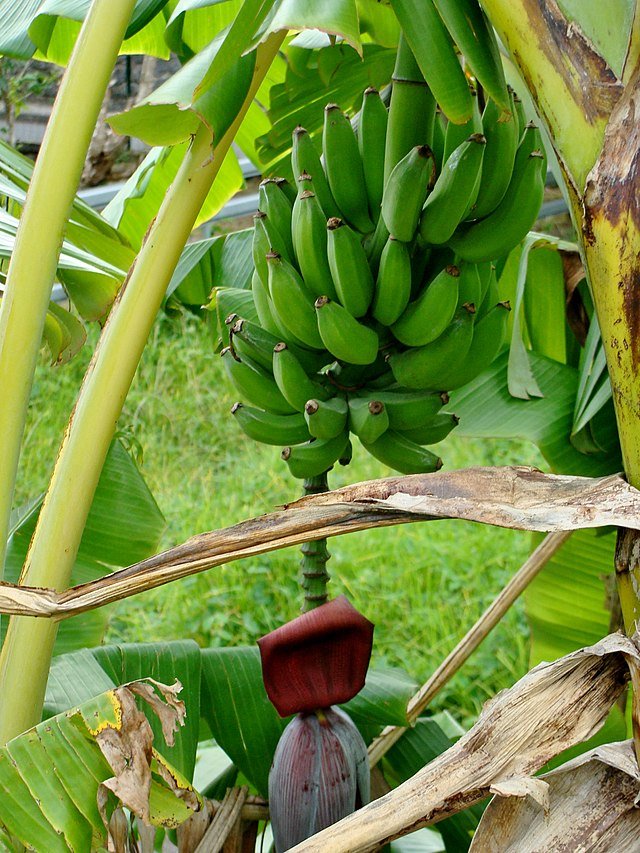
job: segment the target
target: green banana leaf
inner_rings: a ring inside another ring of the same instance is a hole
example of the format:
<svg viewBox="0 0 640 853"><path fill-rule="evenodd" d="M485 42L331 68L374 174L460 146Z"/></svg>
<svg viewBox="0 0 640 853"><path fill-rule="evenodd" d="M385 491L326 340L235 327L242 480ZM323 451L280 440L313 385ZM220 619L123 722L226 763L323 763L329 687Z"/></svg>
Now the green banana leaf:
<svg viewBox="0 0 640 853"><path fill-rule="evenodd" d="M531 350L529 357L532 373L544 396L525 401L509 395L507 383L508 352L504 353L496 359L492 366L463 388L452 392L448 409L460 417L457 434L488 438L518 438L531 441L537 445L553 471L560 473L587 476L601 476L622 470L619 446L615 440L616 421L612 418L602 426L607 432L608 452L602 451L588 455L579 452L570 441L574 406L578 387L578 371L574 368L541 356Z"/></svg>
<svg viewBox="0 0 640 853"><path fill-rule="evenodd" d="M242 290L245 298L250 287L253 268L251 249L253 233L251 228L191 243L186 246L181 256L167 291L167 296L172 295L187 305L201 306L210 299L213 289L222 287ZM256 311L252 309L252 317L246 319L253 319Z"/></svg>
<svg viewBox="0 0 640 853"><path fill-rule="evenodd" d="M125 237L77 196L73 202L57 269L57 278L64 286L74 307L82 319L88 321L100 320L105 317L135 256ZM14 248L19 218L33 170L33 163L5 143L0 142L0 199L6 209L0 211L0 257L10 258ZM45 329L45 340L51 351L53 361L60 362L73 355L84 334L75 317L51 303Z"/></svg>
<svg viewBox="0 0 640 853"><path fill-rule="evenodd" d="M284 29L291 30L314 29L337 36L349 44L362 56L362 47L358 11L355 0L325 0L320 4L315 3L311 0L282 0L268 26L268 32L273 32Z"/></svg>
<svg viewBox="0 0 640 853"><path fill-rule="evenodd" d="M91 0L4 0L0 0L0 53L27 60L38 50L41 58L66 65ZM147 52L165 59L169 59L169 52L163 36L165 21L164 16L160 14L168 0L139 0L136 4L121 52ZM144 40L139 39L141 31L150 30ZM156 37L152 41L148 37L151 33Z"/></svg>
<svg viewBox="0 0 640 853"><path fill-rule="evenodd" d="M201 649L190 640L164 643L130 644L84 649L55 658L51 669L45 702L45 714L54 714L80 703L120 682L145 675L160 680L179 679L184 688L182 697L190 714L174 748L162 752L189 780L193 776L198 734L198 711L229 760L225 763L218 754L215 767L201 771L208 785L219 785L221 777L228 778L239 769L260 792L266 795L269 769L280 734L288 721L280 718L268 699L263 685L258 647L219 648ZM384 725L393 724L402 725L407 723L406 707L417 686L406 674L398 670L373 668L368 674L365 686L358 696L344 706L365 734L377 734Z"/></svg>
<svg viewBox="0 0 640 853"><path fill-rule="evenodd" d="M431 717L421 717L412 728L405 733L387 753L383 760L382 767L386 778L394 785L399 784L412 776L428 763L452 746L461 732L453 735L450 730L451 719L448 714ZM478 805L463 811L437 824L437 828L447 853L461 853L469 848L473 834L483 810L483 805Z"/></svg>
<svg viewBox="0 0 640 853"><path fill-rule="evenodd" d="M55 658L50 672L44 708L44 717L61 713L117 685L149 677L164 683L173 683L177 678L183 686L180 697L187 707L186 723L177 733L175 745L163 749L164 757L190 781L193 776L199 732L200 704L200 647L190 640L144 644L107 645L91 649L83 649ZM149 720L156 739L162 735L159 721Z"/></svg>
<svg viewBox="0 0 640 853"><path fill-rule="evenodd" d="M141 247L143 239L164 198L167 189L174 178L187 150L187 142L167 148L153 148L121 189L102 211L103 218L137 250ZM216 215L244 184L243 176L234 151L230 149L196 219L195 228Z"/></svg>
<svg viewBox="0 0 640 853"><path fill-rule="evenodd" d="M208 45L213 35L217 34L230 25L242 6L241 0L184 0L177 1L166 24L165 39L172 51L182 58L188 59Z"/></svg>
<svg viewBox="0 0 640 853"><path fill-rule="evenodd" d="M292 130L297 125L303 125L314 137L320 133L323 125L325 104L332 102L339 104L342 109L352 112L359 108L363 92L369 85L380 89L390 82L395 60L395 50L371 44L363 45L362 59L350 45L338 44L314 51L298 48L288 50L288 66L285 81L271 88L268 116L272 125L269 131L257 140L258 154L266 174L280 174L288 178L292 178L289 160ZM303 55L293 67L295 51Z"/></svg>
<svg viewBox="0 0 640 853"><path fill-rule="evenodd" d="M219 33L175 74L140 104L125 112L111 117L109 122L117 132L139 137L151 145L170 145L187 140L195 133L202 121L210 129L214 140L219 140L235 118L239 105L244 99L252 78L255 61L255 51L244 54L275 0L250 0L244 3L228 28Z"/></svg>
<svg viewBox="0 0 640 853"><path fill-rule="evenodd" d="M122 567L146 558L156 552L165 524L164 519L137 467L120 442L116 440L109 451L89 514L72 575L72 583L88 582L102 576L117 567ZM61 622L54 651L59 654L101 642L108 620L108 609L102 608ZM17 582L36 523L41 501L39 500L19 514L12 526L7 550L6 579L11 582ZM0 628L4 628L6 619L2 619Z"/></svg>
<svg viewBox="0 0 640 853"><path fill-rule="evenodd" d="M130 699L148 689L153 695L151 707L169 730L180 719L171 690L160 683L136 682L124 687L103 692L77 707L49 719L10 741L0 749L0 823L16 840L35 851L86 851L106 847L106 822L119 801L138 816L146 815L154 825L177 826L189 817L202 801L183 776L163 758L164 739L155 738L152 755L145 754L144 726L132 711ZM105 730L109 730L121 753L114 760L113 753L104 749ZM118 776L118 797L102 784ZM150 783L148 798L143 788ZM101 803L101 791L106 799Z"/></svg>

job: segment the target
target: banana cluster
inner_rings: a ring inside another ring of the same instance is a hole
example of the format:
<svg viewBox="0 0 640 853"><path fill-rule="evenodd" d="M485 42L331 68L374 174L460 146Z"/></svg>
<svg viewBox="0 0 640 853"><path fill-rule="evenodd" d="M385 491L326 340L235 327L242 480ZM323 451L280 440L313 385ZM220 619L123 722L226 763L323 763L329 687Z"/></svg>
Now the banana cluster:
<svg viewBox="0 0 640 853"><path fill-rule="evenodd" d="M281 179L267 179L260 184L260 210L254 220L252 293L259 322L229 316L229 345L222 353L228 373L244 402L231 409L242 430L257 441L284 446L282 456L295 477L311 478L350 458L352 434L375 457L401 473L437 471L442 461L427 447L442 440L458 423L447 407L447 392L467 383L492 363L505 341L509 305L499 300L495 264L528 233L540 208L546 166L539 131L525 122L511 92L508 111L488 97L482 109L475 94L472 118L462 125L445 122L426 83L404 87L395 81L388 110L376 89L365 90L361 110L353 124L336 104L325 107L322 160L308 133L301 126L294 130L291 160L296 187Z"/></svg>

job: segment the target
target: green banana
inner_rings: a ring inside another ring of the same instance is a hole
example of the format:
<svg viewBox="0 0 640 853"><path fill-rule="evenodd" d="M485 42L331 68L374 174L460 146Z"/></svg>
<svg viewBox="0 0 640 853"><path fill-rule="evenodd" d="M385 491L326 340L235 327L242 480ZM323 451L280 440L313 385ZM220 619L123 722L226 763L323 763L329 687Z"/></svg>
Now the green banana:
<svg viewBox="0 0 640 853"><path fill-rule="evenodd" d="M253 272L252 277L252 294L254 303L260 324L262 328L276 336L281 334L280 330L272 312L270 298L266 281L263 282L256 267Z"/></svg>
<svg viewBox="0 0 640 853"><path fill-rule="evenodd" d="M443 161L441 162L445 163L456 148L460 145L474 133L483 134L483 120L479 106L479 100L476 92L471 89L473 109L471 118L466 122L462 124L447 123L444 138Z"/></svg>
<svg viewBox="0 0 640 853"><path fill-rule="evenodd" d="M449 241L449 245L464 259L476 263L496 259L508 252L521 241L534 224L543 200L545 173L545 163L543 154L537 148L527 154L527 135L526 131L516 156L512 177L505 195L496 209L486 218L459 228Z"/></svg>
<svg viewBox="0 0 640 853"><path fill-rule="evenodd" d="M513 90L513 102L515 114L518 122L519 133L518 134L518 140L520 141L524 133L528 121L526 115L523 103L520 97Z"/></svg>
<svg viewBox="0 0 640 853"><path fill-rule="evenodd" d="M268 412L236 402L231 409L231 413L246 435L255 440L263 443L272 445L297 444L308 440L310 436L304 416L298 413L285 415L275 414Z"/></svg>
<svg viewBox="0 0 640 853"><path fill-rule="evenodd" d="M485 314L488 308L496 304L500 299L500 295L495 265L492 262L476 264L481 284L481 298L478 304L478 309L476 321Z"/></svg>
<svg viewBox="0 0 640 853"><path fill-rule="evenodd" d="M425 422L430 421L448 400L448 395L444 393L436 393L403 389L383 389L375 392L375 397L371 391L361 392L368 399L376 399L384 404L389 418L389 425L392 430L403 431L420 428Z"/></svg>
<svg viewBox="0 0 640 853"><path fill-rule="evenodd" d="M415 234L423 205L431 188L435 172L433 153L427 145L415 146L395 167L386 182L383 196L381 213L390 234L398 240L410 242Z"/></svg>
<svg viewBox="0 0 640 853"><path fill-rule="evenodd" d="M439 245L447 242L465 215L474 192L479 185L485 144L484 136L475 134L458 146L446 162L423 209L419 226L420 237L424 242Z"/></svg>
<svg viewBox="0 0 640 853"><path fill-rule="evenodd" d="M439 174L444 163L444 151L446 128L446 120L440 111L436 111L435 120L433 125L433 129L431 145L434 155L437 173Z"/></svg>
<svg viewBox="0 0 640 853"><path fill-rule="evenodd" d="M506 338L510 307L509 302L500 302L493 305L481 319L476 322L474 329L473 338L465 360L465 366L457 375L455 385L451 385L451 389L465 385L490 366L501 350Z"/></svg>
<svg viewBox="0 0 640 853"><path fill-rule="evenodd" d="M358 143L350 121L336 104L329 104L325 107L323 135L323 155L327 177L332 194L344 218L352 227L365 234L373 230L374 226L369 216L367 192L362 161L358 149Z"/></svg>
<svg viewBox="0 0 640 853"><path fill-rule="evenodd" d="M286 461L290 472L293 476L302 479L318 476L331 468L335 462L340 460L347 450L349 442L349 434L347 430L330 439L313 439L303 444L285 447L281 454L281 458Z"/></svg>
<svg viewBox="0 0 640 853"><path fill-rule="evenodd" d="M317 196L325 217L340 216L340 211L332 194L318 153L308 132L303 127L297 126L293 132L293 138L291 159L294 177L300 188L300 177L305 173L311 176L313 183L313 190Z"/></svg>
<svg viewBox="0 0 640 853"><path fill-rule="evenodd" d="M297 187L284 177L276 177L274 180L278 186L283 192L289 201L290 205L293 205L297 194Z"/></svg>
<svg viewBox="0 0 640 853"><path fill-rule="evenodd" d="M266 266L266 255L270 252L276 252L290 263L294 262L293 250L289 248L289 242L285 241L280 232L266 213L260 211L253 217L254 225L254 232L252 246L252 256L256 267L261 277L264 275ZM268 276L267 272L267 278L262 279L266 284Z"/></svg>
<svg viewBox="0 0 640 853"><path fill-rule="evenodd" d="M277 231L286 246L286 258L293 259L294 253L291 232L292 203L278 184L277 180L268 178L262 181L259 186L259 209L267 215L268 220Z"/></svg>
<svg viewBox="0 0 640 853"><path fill-rule="evenodd" d="M303 280L308 290L315 297L326 294L335 299L337 295L334 286L327 256L327 223L318 200L313 192L306 190L299 193L294 204L292 219L292 231L294 251Z"/></svg>
<svg viewBox="0 0 640 853"><path fill-rule="evenodd" d="M470 118L473 110L472 99L468 83L459 61L453 42L432 0L391 0L391 4L422 73L440 107L449 120L458 123L464 123Z"/></svg>
<svg viewBox="0 0 640 853"><path fill-rule="evenodd" d="M509 110L509 97L499 49L495 35L482 10L476 0L434 0L435 6L452 38L458 47L473 75L480 83L484 89L505 111Z"/></svg>
<svg viewBox="0 0 640 853"><path fill-rule="evenodd" d="M270 372L273 372L273 361L274 347L283 340L277 329L273 333L259 324L251 322L243 318L238 318L232 328L232 335L233 345L240 356L246 356ZM291 342L287 342L287 346L300 363L307 374L314 374L326 365L329 357L325 351L309 350L300 347Z"/></svg>
<svg viewBox="0 0 640 853"><path fill-rule="evenodd" d="M436 102L419 68L402 32L401 31L393 76L385 147L384 178L385 184L394 167L416 145L431 145L434 129Z"/></svg>
<svg viewBox="0 0 640 853"><path fill-rule="evenodd" d="M435 444L445 439L449 434L459 423L459 419L456 415L442 412L435 415L420 427L402 432L403 436L421 445L428 445Z"/></svg>
<svg viewBox="0 0 640 853"><path fill-rule="evenodd" d="M482 301L482 285L479 272L478 265L468 263L460 260L456 265L459 269L458 286L458 304L460 307L467 306L473 306L478 309Z"/></svg>
<svg viewBox="0 0 640 853"><path fill-rule="evenodd" d="M436 391L450 390L458 372L463 369L467 353L470 347L473 336L473 315L464 309L458 312L445 332L430 344L390 356L389 363L397 382L403 387Z"/></svg>
<svg viewBox="0 0 640 853"><path fill-rule="evenodd" d="M436 340L446 329L452 320L458 304L458 287L459 269L454 266L446 266L421 293L417 299L409 304L400 318L391 328L394 335L400 342L413 347L423 346Z"/></svg>
<svg viewBox="0 0 640 853"><path fill-rule="evenodd" d="M411 296L412 274L412 264L408 245L390 236L381 256L375 287L374 297L372 305L372 315L377 321L387 326L393 324L400 316L405 309Z"/></svg>
<svg viewBox="0 0 640 853"><path fill-rule="evenodd" d="M483 113L484 134L487 141L483 161L482 173L477 198L470 212L472 219L480 219L490 214L504 197L512 175L519 136L519 128L515 112L503 113L494 100L488 100Z"/></svg>
<svg viewBox="0 0 640 853"><path fill-rule="evenodd" d="M348 400L349 416L349 427L360 439L364 443L375 442L389 427L389 417L384 405L380 400L369 400L359 397L353 397Z"/></svg>
<svg viewBox="0 0 640 853"><path fill-rule="evenodd" d="M433 247L425 244L418 238L414 242L411 254L411 296L416 297L425 285L429 267L440 269L448 263L442 264L436 268L432 261L434 253Z"/></svg>
<svg viewBox="0 0 640 853"><path fill-rule="evenodd" d="M364 248L357 234L339 218L330 218L327 222L327 250L328 262L335 290L342 305L356 318L366 314L374 294L374 281Z"/></svg>
<svg viewBox="0 0 640 853"><path fill-rule="evenodd" d="M298 190L297 197L304 191L310 191L315 193L312 176L308 172L303 172L297 177L296 181ZM323 215L324 217L324 210Z"/></svg>
<svg viewBox="0 0 640 853"><path fill-rule="evenodd" d="M365 237L362 244L371 270L373 275L377 275L381 256L387 241L390 235L382 216L379 216L374 232Z"/></svg>
<svg viewBox="0 0 640 853"><path fill-rule="evenodd" d="M269 291L276 319L294 336L294 341L300 340L312 349L323 349L323 343L319 333L313 308L314 302L302 279L293 267L276 252L267 254L268 271L269 277L268 281Z"/></svg>
<svg viewBox="0 0 640 853"><path fill-rule="evenodd" d="M430 473L439 470L442 466L442 460L430 451L409 439L400 433L388 429L374 442L363 445L369 453L384 464L403 474L420 473Z"/></svg>
<svg viewBox="0 0 640 853"><path fill-rule="evenodd" d="M320 439L328 439L333 438L343 432L347 424L348 407L346 401L343 397L334 397L328 400L309 399L305 404L304 415L309 432L314 437Z"/></svg>
<svg viewBox="0 0 640 853"><path fill-rule="evenodd" d="M227 373L240 395L247 399L249 403L275 414L291 414L296 411L285 399L278 388L272 376L262 368L246 359L241 362L237 359L230 347L226 347L220 352Z"/></svg>
<svg viewBox="0 0 640 853"><path fill-rule="evenodd" d="M358 322L345 307L323 295L316 300L315 305L319 332L324 345L334 357L351 364L358 365L364 365L374 363L378 354L379 339L374 330Z"/></svg>
<svg viewBox="0 0 640 853"><path fill-rule="evenodd" d="M377 89L369 87L364 92L361 110L359 115L358 146L363 166L365 182L369 204L369 213L372 220L376 223L380 214L384 185L385 149L388 118L387 110L381 98Z"/></svg>
<svg viewBox="0 0 640 853"><path fill-rule="evenodd" d="M273 376L280 391L289 404L298 412L303 412L307 400L314 398L325 400L331 396L331 392L319 383L309 377L301 363L285 342L278 342L273 349Z"/></svg>

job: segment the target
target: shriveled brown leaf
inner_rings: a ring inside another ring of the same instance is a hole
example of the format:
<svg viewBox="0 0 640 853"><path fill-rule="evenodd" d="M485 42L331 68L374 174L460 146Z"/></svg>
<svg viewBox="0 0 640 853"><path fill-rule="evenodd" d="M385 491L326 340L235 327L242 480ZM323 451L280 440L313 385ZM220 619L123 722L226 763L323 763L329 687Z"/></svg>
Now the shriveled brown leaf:
<svg viewBox="0 0 640 853"><path fill-rule="evenodd" d="M153 733L146 717L137 707L133 693L125 687L116 690L115 694L120 704L121 719L119 728L107 726L97 733L96 739L101 751L114 772L114 776L104 781L102 786L112 791L122 803L147 823L150 823L149 802Z"/></svg>
<svg viewBox="0 0 640 853"><path fill-rule="evenodd" d="M640 777L632 740L598 747L535 780L547 787L550 805L548 815L532 799L510 796L507 790L493 799L484 813L472 842L470 853L525 853L579 851L594 853L618 853L640 849L640 811L636 804L640 789Z"/></svg>
<svg viewBox="0 0 640 853"><path fill-rule="evenodd" d="M458 518L511 528L551 532L612 525L640 530L640 493L617 475L595 479L544 474L533 468L508 467L500 468L479 468L408 476L365 482L332 492L306 497L281 511L251 519L224 529L203 534L163 553L92 582L61 591L0 584L0 613L61 619L84 612L231 561L330 536L336 536L365 529L440 518Z"/></svg>
<svg viewBox="0 0 640 853"><path fill-rule="evenodd" d="M107 791L113 792L122 804L146 824L151 824L150 805L150 793L152 777L152 762L156 773L161 776L171 791L193 811L199 810L202 804L200 797L164 760L153 748L153 732L146 716L136 705L136 696L141 697L159 718L166 741L172 745L177 727L183 724L186 711L184 703L177 696L182 687L177 680L174 685L166 685L151 678L134 681L113 690L114 711L119 725L101 724L93 734L100 749L115 775L101 782L98 792L98 807L109 832L110 849L119 850L121 845L121 827L116 819L113 835L106 814L108 799Z"/></svg>
<svg viewBox="0 0 640 853"><path fill-rule="evenodd" d="M522 791L522 777L530 775L561 751L588 738L601 727L611 707L629 680L629 669L640 667L640 655L634 642L621 634L611 634L592 647L580 650L551 663L541 663L508 690L503 691L487 704L474 727L452 747L393 791L293 848L296 853L365 853L394 838L440 820L486 797L493 785L507 789L510 780L517 780Z"/></svg>

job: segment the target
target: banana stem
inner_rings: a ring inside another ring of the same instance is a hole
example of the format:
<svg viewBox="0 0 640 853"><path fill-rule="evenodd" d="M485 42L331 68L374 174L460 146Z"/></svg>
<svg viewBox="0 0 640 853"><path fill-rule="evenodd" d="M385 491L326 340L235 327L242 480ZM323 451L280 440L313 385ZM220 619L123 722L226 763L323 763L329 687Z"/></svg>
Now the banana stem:
<svg viewBox="0 0 640 853"><path fill-rule="evenodd" d="M2 391L0 418L3 464L0 479L0 578L2 577L12 500L29 399L47 310L69 212L79 182L87 151L112 70L136 0L94 0L80 33L54 105L35 167L20 221L7 277L5 294L0 303L0 387Z"/></svg>
<svg viewBox="0 0 640 853"><path fill-rule="evenodd" d="M125 399L154 320L192 226L238 128L286 33L277 33L258 49L253 81L232 125L212 150L211 131L202 124L172 184L114 306L84 380L76 406L65 435L21 577L21 584L64 589L68 583L99 476ZM11 618L0 657L0 745L39 722L56 633L56 623L23 617Z"/></svg>
<svg viewBox="0 0 640 853"><path fill-rule="evenodd" d="M328 599L327 587L330 577L326 565L330 557L326 538L304 543L301 547L302 558L300 562L300 583L304 592L302 612L307 612L325 603ZM304 496L316 494L328 491L328 471L318 476L303 480L303 492Z"/></svg>

